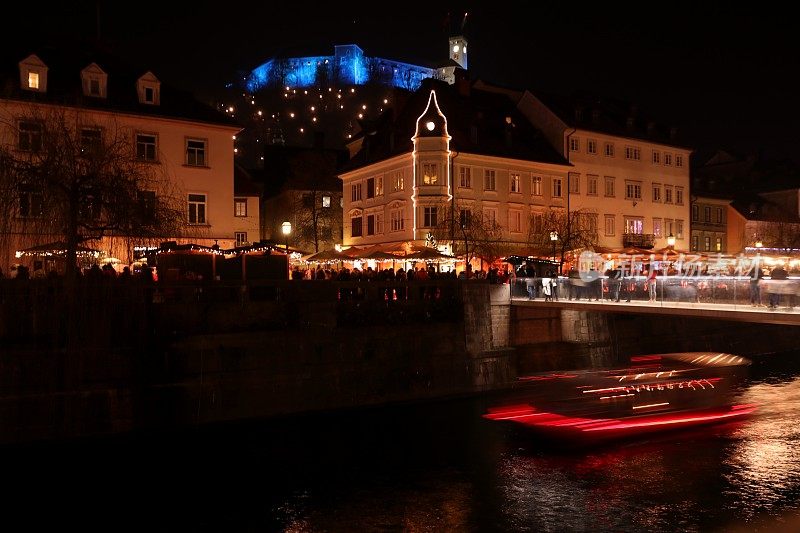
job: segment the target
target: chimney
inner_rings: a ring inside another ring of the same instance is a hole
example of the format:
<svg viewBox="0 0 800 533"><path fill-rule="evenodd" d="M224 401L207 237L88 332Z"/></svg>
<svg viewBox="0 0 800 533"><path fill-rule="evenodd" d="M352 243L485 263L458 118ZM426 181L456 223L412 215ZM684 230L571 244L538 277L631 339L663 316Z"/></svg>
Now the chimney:
<svg viewBox="0 0 800 533"><path fill-rule="evenodd" d="M673 127L670 128L670 133L669 135L671 140L675 140L677 138L678 132L678 128L673 126Z"/></svg>
<svg viewBox="0 0 800 533"><path fill-rule="evenodd" d="M513 134L512 136L514 126L512 116L505 116L505 128L504 135L505 143L506 147L510 149L513 143Z"/></svg>

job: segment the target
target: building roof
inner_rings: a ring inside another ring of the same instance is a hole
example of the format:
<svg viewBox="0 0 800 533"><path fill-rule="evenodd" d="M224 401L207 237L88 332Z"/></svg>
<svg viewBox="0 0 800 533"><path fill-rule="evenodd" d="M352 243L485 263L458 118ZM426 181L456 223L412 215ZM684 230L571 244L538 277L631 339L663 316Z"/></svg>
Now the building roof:
<svg viewBox="0 0 800 533"><path fill-rule="evenodd" d="M570 127L630 138L682 148L692 149L679 141L677 129L650 116L635 103L616 98L602 97L586 92L579 91L566 95L531 91L538 99Z"/></svg>
<svg viewBox="0 0 800 533"><path fill-rule="evenodd" d="M720 149L710 154L703 154L702 158L692 159L692 190L699 194L715 193L729 196L750 195L763 192L800 188L800 169L792 159L778 154L755 153L745 154L738 154L732 151Z"/></svg>
<svg viewBox="0 0 800 533"><path fill-rule="evenodd" d="M452 86L442 81L431 79L424 80L419 90L412 94L402 106L388 110L372 122L362 122L363 138L361 149L341 170L346 171L356 169L398 155L411 152L413 148L411 139L415 132L417 120L426 108L432 90L436 92L438 105L447 119L447 129L452 138L450 146L451 150L459 152L556 164L569 165L567 161L552 148L543 135L517 110L515 102L502 93L477 89L463 77Z"/></svg>
<svg viewBox="0 0 800 533"><path fill-rule="evenodd" d="M190 93L172 87L160 80L160 101L158 105L139 103L137 89L137 80L149 71L145 68L134 67L107 50L95 45L65 45L57 47L45 46L0 50L0 99L18 100L28 102L38 102L155 117L174 118L227 126L238 126L233 119L199 101ZM23 90L20 85L19 62L34 54L48 66L46 92ZM81 70L95 62L107 75L107 98L84 96L81 84Z"/></svg>

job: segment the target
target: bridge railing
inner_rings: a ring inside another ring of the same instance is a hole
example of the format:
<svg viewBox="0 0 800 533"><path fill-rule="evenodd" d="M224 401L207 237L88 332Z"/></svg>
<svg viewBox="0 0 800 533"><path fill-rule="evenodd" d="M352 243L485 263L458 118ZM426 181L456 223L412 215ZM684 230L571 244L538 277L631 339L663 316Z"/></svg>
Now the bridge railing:
<svg viewBox="0 0 800 533"><path fill-rule="evenodd" d="M662 276L653 281L643 276L630 276L618 281L602 276L590 281L577 278L569 278L561 276L557 278L519 277L513 281L510 293L512 300L525 299L543 301L552 300L642 302L658 305L678 303L699 304L722 304L746 307L780 307L791 308L800 304L800 277L791 277L785 280L774 280L767 277L756 281L749 276Z"/></svg>

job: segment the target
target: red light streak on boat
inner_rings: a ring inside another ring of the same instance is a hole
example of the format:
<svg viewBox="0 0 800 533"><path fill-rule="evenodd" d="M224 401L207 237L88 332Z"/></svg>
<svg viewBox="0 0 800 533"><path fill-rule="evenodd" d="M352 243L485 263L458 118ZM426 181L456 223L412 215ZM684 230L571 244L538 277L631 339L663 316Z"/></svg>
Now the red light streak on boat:
<svg viewBox="0 0 800 533"><path fill-rule="evenodd" d="M548 381L558 379L567 379L576 378L579 376L575 374L550 374L552 375L540 376L526 376L518 378L521 381Z"/></svg>
<svg viewBox="0 0 800 533"><path fill-rule="evenodd" d="M661 361L662 357L659 355L646 355L642 356L634 356L630 358L631 363L632 362L656 361Z"/></svg>
<svg viewBox="0 0 800 533"><path fill-rule="evenodd" d="M624 421L616 420L600 426L582 429L582 431L609 431L672 425L691 425L701 423L711 422L744 416L753 412L757 406L750 404L735 405L728 409L718 409L702 415L698 414L693 417L691 413L683 414L673 414L661 416L647 417L636 420Z"/></svg>

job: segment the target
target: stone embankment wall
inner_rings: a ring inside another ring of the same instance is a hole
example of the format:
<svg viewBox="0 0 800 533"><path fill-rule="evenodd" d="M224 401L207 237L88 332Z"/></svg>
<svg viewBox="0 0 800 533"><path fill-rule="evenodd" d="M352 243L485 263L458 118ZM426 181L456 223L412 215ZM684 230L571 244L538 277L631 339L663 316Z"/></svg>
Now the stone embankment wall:
<svg viewBox="0 0 800 533"><path fill-rule="evenodd" d="M46 282L0 287L0 443L106 434L404 402L428 401L514 387L518 376L538 371L608 366L635 354L699 350L724 351L744 355L794 350L800 340L800 328L677 317L640 316L564 310L550 306L511 306L507 285L452 281L405 284L377 283L277 282L254 285L218 285L123 286L111 284L82 289L67 299L63 287Z"/></svg>

